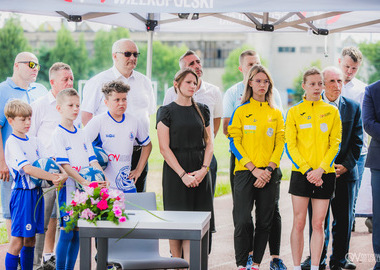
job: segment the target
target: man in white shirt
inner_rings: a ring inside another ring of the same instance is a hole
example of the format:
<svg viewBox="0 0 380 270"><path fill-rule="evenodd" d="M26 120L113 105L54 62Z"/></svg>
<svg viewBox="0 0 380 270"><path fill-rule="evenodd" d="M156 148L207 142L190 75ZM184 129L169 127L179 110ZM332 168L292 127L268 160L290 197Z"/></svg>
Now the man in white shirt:
<svg viewBox="0 0 380 270"><path fill-rule="evenodd" d="M221 118L223 113L222 94L218 87L209 83L205 82L202 78L203 73L201 60L194 51L188 50L184 55L180 57L179 61L179 65L181 69L186 68L190 68L195 71L199 78L198 82L198 86L194 95L193 94L194 101L199 103L206 104L210 111L210 121L211 131L213 134L213 138L217 135L220 125ZM210 165L210 169L212 181L213 192L215 193L216 180L217 168L217 162L214 154ZM173 86L166 91L164 100L163 105L166 105L172 102L176 99L177 95L174 90Z"/></svg>
<svg viewBox="0 0 380 270"><path fill-rule="evenodd" d="M101 90L104 84L113 80L119 80L129 85L131 90L128 93L128 103L126 111L135 117L149 129L150 115L156 112L156 103L151 82L146 76L134 70L136 68L138 56L140 54L136 45L132 40L126 39L120 39L113 44L112 49L113 67L96 75L87 82L83 91L83 98L81 106L82 122L85 126L90 119L94 116L107 111L107 108L104 102L104 96ZM137 192L141 192L145 191L145 185L148 168L148 163L136 183ZM141 154L141 146L136 144L132 158L132 171L136 167Z"/></svg>
<svg viewBox="0 0 380 270"><path fill-rule="evenodd" d="M364 97L366 84L356 78L355 77L360 67L363 58L362 54L358 48L354 47L346 47L342 49L341 56L338 61L344 77L344 84L342 90L342 96L356 101L360 103L361 109L363 109L363 99ZM356 183L354 202L354 209L353 214L355 218L355 207L357 198L361 183L364 170L364 166L368 151L368 137L367 133L363 129L363 145L360 157L357 164L358 167L359 179ZM355 231L355 219L354 220L352 230Z"/></svg>
<svg viewBox="0 0 380 270"><path fill-rule="evenodd" d="M54 157L53 142L53 132L60 122L62 118L56 108L56 95L64 89L73 87L74 76L70 66L61 62L57 62L52 65L49 71L49 81L51 85L51 89L48 93L31 104L33 110L31 126L28 135L36 137L38 144L42 146L40 153L41 157ZM54 247L57 222L57 211L55 206L56 194L53 190L44 194L45 207L44 217L44 228L45 234L37 234L34 258L34 266L43 269L49 266L55 266ZM75 123L78 128L80 125L80 116ZM41 266L41 259L43 251L43 266ZM47 188L43 190L45 192L50 189Z"/></svg>

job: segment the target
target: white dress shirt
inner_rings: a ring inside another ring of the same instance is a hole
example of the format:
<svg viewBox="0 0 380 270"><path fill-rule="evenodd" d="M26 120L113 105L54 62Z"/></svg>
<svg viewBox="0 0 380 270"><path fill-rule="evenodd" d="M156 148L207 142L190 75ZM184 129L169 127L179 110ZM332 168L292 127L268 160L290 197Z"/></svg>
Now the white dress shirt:
<svg viewBox="0 0 380 270"><path fill-rule="evenodd" d="M351 99L360 103L361 109L363 109L363 102L365 91L365 87L368 85L355 78L352 79L352 80L343 86L341 95L344 97ZM368 150L368 134L363 130L363 145L361 155L367 154Z"/></svg>
<svg viewBox="0 0 380 270"><path fill-rule="evenodd" d="M193 94L194 101L208 106L210 113L210 118L211 134L214 134L214 118L221 118L223 115L223 111L222 94L219 88L212 84L206 82L202 80L200 88ZM163 103L164 106L176 100L177 96L175 92L174 87L170 87L172 88L167 89Z"/></svg>
<svg viewBox="0 0 380 270"><path fill-rule="evenodd" d="M31 119L31 126L28 134L37 138L37 142L39 146L42 146L40 150L40 157L54 157L54 152L52 142L53 140L52 135L55 128L59 125L61 121L61 117L60 113L56 109L56 99L50 90L46 95L38 99L34 102L31 105L33 111ZM80 112L77 118L74 123L75 127L79 128L81 123L81 117Z"/></svg>
<svg viewBox="0 0 380 270"><path fill-rule="evenodd" d="M137 71L133 70L131 76L127 78L120 73L114 65L113 67L96 75L86 83L83 92L83 98L80 110L88 112L94 115L98 115L109 110L104 103L104 96L101 90L104 84L114 80L119 80L129 85L130 89L127 96L127 107L126 112L132 115L149 127L150 118L149 120L150 115L156 112L156 103L151 81L144 75Z"/></svg>

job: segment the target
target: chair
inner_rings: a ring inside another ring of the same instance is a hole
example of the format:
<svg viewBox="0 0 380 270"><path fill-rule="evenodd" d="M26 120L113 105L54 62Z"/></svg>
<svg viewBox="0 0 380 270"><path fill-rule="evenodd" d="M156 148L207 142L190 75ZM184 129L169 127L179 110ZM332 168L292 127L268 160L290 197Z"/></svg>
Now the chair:
<svg viewBox="0 0 380 270"><path fill-rule="evenodd" d="M121 239L108 239L108 264L117 264L121 265L122 269L169 269L188 268L189 266L188 262L184 259L178 258L161 257L159 253L159 239L132 239L125 238ZM148 210L157 210L155 192L149 192L147 193L129 193L125 194L125 200L135 204ZM142 210L131 205L126 202L126 209L133 210Z"/></svg>

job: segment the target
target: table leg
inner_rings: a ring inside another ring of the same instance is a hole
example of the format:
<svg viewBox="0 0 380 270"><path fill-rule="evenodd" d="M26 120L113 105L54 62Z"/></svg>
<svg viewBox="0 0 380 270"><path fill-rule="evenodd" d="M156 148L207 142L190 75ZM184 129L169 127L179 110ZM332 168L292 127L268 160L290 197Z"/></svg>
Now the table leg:
<svg viewBox="0 0 380 270"><path fill-rule="evenodd" d="M199 240L190 240L190 270L197 270L201 269L201 241ZM203 268L202 270L204 270Z"/></svg>
<svg viewBox="0 0 380 270"><path fill-rule="evenodd" d="M97 247L98 253L97 266L97 270L102 270L107 269L108 248L108 238L99 238L98 236L98 243Z"/></svg>
<svg viewBox="0 0 380 270"><path fill-rule="evenodd" d="M80 269L83 270L91 270L91 238L89 237L80 237Z"/></svg>
<svg viewBox="0 0 380 270"><path fill-rule="evenodd" d="M202 239L202 243L201 258L201 262L202 270L204 269L208 269L208 261L209 247L209 243L210 231L207 231L207 233L205 233Z"/></svg>

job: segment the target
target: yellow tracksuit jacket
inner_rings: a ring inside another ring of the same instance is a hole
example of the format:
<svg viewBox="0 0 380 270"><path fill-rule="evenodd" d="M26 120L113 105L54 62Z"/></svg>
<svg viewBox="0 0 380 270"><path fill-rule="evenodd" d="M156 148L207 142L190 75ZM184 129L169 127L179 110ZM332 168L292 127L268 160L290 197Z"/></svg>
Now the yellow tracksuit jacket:
<svg viewBox="0 0 380 270"><path fill-rule="evenodd" d="M230 142L230 148L236 158L235 172L241 170L249 170L244 166L251 161L257 167L267 167L269 162L273 162L279 166L284 147L284 122L282 114L280 110L275 108L271 108L267 102L259 102L250 97L249 101L236 108L230 120L228 128L228 135Z"/></svg>
<svg viewBox="0 0 380 270"><path fill-rule="evenodd" d="M293 164L292 170L300 172L303 174L310 168L316 169L320 167L324 169L325 173L335 173L334 162L339 152L342 132L342 126L339 111L335 106L326 103L321 99L318 101L307 101L304 97L301 102L297 104L289 110L286 118L285 129L285 139L286 141L285 148L288 155Z"/></svg>

